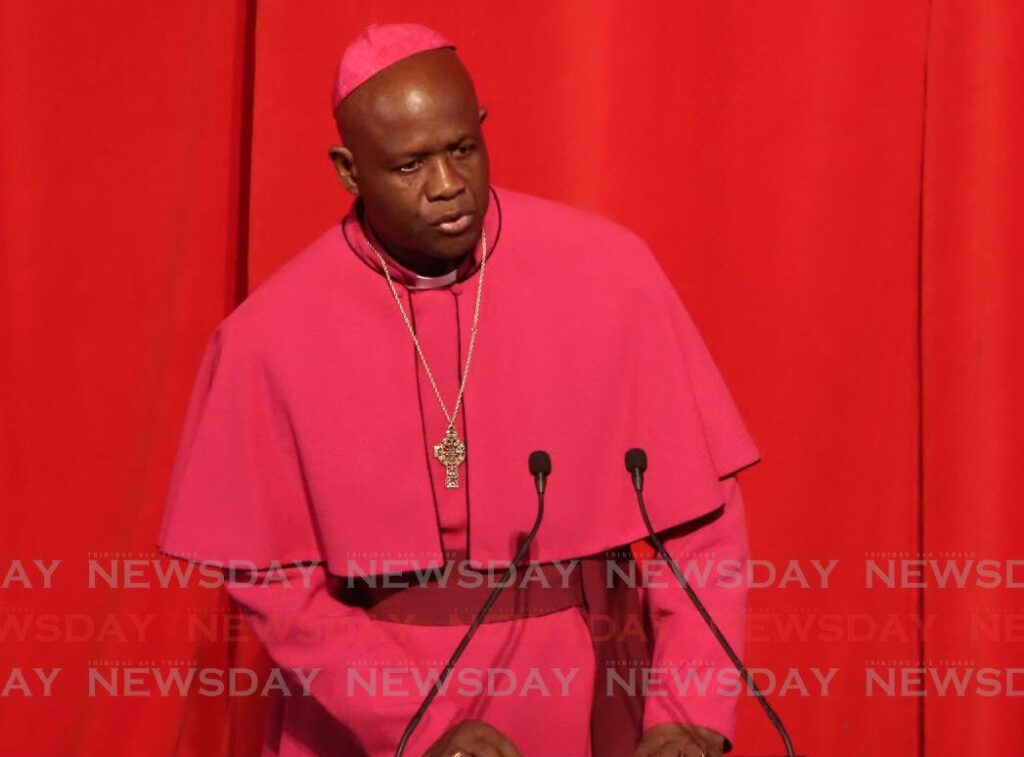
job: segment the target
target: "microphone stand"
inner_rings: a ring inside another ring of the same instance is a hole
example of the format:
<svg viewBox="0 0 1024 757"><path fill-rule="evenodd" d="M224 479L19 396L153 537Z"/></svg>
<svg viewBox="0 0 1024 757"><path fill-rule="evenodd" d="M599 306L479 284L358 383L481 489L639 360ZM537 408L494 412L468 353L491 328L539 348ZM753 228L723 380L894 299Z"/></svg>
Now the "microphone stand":
<svg viewBox="0 0 1024 757"><path fill-rule="evenodd" d="M534 475L538 501L537 515L530 531L523 541L503 575L482 606L432 688L410 720L395 751L395 757L402 757L409 740L430 706L445 684L455 666L489 611L507 584L519 561L525 556L539 529L543 517L546 480L551 471L550 457L545 452L536 451L530 454L529 463L530 472Z"/></svg>
<svg viewBox="0 0 1024 757"><path fill-rule="evenodd" d="M781 720L758 687L753 678L689 583L676 562L668 552L655 532L648 515L643 497L643 475L647 467L646 453L642 450L634 448L626 452L626 468L631 473L639 507L649 537L659 555L669 566L676 579L720 645L751 690L778 734L786 750L787 757L795 757L790 738Z"/></svg>

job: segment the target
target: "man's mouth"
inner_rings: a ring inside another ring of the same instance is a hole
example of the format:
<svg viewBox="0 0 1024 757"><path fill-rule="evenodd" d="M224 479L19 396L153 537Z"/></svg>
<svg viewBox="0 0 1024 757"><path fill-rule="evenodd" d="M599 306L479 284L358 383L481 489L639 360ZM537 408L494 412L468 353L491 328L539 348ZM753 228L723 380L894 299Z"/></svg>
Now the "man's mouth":
<svg viewBox="0 0 1024 757"><path fill-rule="evenodd" d="M474 218L474 212L466 212L455 215L445 216L443 220L437 222L433 225L443 233L449 235L458 235L468 230L472 223Z"/></svg>

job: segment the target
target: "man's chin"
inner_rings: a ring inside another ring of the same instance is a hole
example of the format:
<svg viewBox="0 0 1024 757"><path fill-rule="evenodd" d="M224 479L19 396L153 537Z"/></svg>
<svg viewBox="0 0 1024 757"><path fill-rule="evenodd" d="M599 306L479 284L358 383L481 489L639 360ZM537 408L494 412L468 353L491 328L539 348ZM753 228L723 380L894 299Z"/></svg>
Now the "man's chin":
<svg viewBox="0 0 1024 757"><path fill-rule="evenodd" d="M480 238L480 228L472 228L457 236L451 236L437 241L431 248L430 256L436 259L450 262L460 259L474 250Z"/></svg>

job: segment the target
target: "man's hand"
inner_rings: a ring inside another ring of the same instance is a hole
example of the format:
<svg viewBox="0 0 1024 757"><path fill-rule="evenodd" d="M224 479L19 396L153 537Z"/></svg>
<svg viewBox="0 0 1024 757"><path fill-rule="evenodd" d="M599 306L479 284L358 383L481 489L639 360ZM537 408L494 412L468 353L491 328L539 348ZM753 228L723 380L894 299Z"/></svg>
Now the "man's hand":
<svg viewBox="0 0 1024 757"><path fill-rule="evenodd" d="M445 733L427 752L423 757L496 757L522 757L512 741L495 729L484 722L471 720L459 723Z"/></svg>
<svg viewBox="0 0 1024 757"><path fill-rule="evenodd" d="M666 723L654 726L646 731L631 757L721 757L724 746L724 737L712 730L692 725Z"/></svg>

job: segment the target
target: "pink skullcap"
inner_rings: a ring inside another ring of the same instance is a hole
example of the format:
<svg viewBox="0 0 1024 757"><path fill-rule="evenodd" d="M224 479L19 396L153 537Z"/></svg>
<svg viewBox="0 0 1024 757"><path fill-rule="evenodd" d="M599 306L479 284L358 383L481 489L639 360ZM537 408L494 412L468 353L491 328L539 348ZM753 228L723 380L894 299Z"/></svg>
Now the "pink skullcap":
<svg viewBox="0 0 1024 757"><path fill-rule="evenodd" d="M339 62L332 97L332 109L336 109L347 95L377 73L398 61L417 53L440 48L455 47L452 42L437 32L424 26L410 23L372 24L363 30L345 50Z"/></svg>

